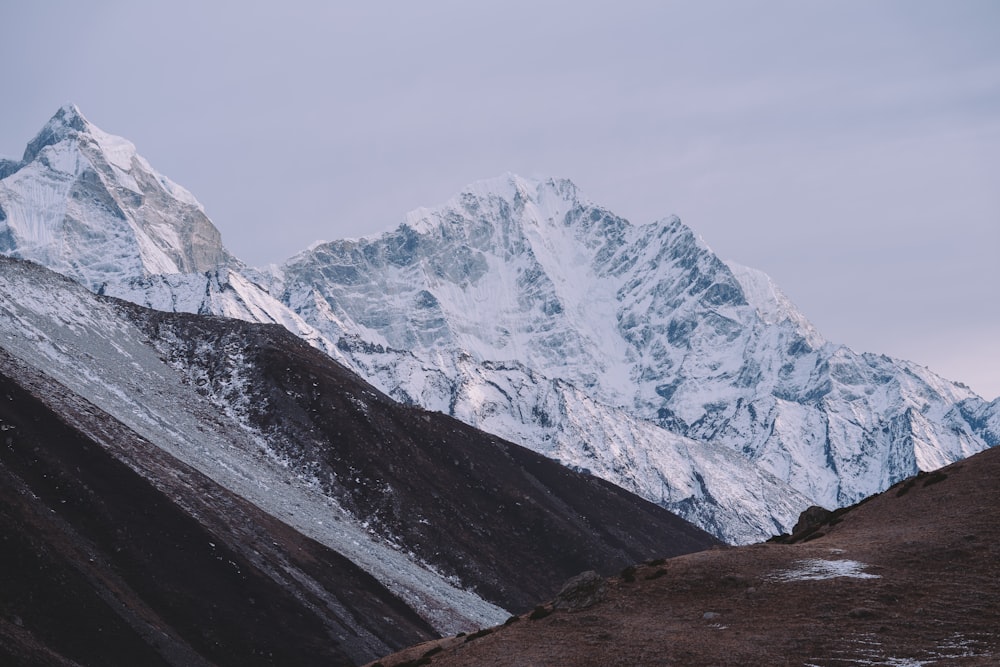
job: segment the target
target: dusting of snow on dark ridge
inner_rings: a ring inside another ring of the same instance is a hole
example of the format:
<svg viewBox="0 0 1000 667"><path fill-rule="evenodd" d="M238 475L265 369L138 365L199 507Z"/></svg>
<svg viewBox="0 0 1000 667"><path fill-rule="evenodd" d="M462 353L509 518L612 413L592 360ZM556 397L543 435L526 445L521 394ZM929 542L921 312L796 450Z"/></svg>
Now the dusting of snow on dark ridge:
<svg viewBox="0 0 1000 667"><path fill-rule="evenodd" d="M85 398L144 439L227 490L247 500L304 535L337 552L371 575L436 629L448 633L503 621L506 611L463 588L378 535L323 490L311 472L294 467L270 447L269 443L197 392L178 371L164 361L143 332L130 322L115 303L102 301L76 283L31 263L0 257L0 344L11 356L62 385L69 392Z"/></svg>
<svg viewBox="0 0 1000 667"><path fill-rule="evenodd" d="M174 458L86 399L0 348L0 433L0 530L3 536L3 613L0 617L0 664L189 665L304 664L353 665L366 662L392 649L435 637L437 633L420 616L349 560L298 532Z"/></svg>
<svg viewBox="0 0 1000 667"><path fill-rule="evenodd" d="M448 634L494 624L554 593L560 582L584 569L610 574L635 561L702 550L719 543L710 535L651 503L606 482L572 471L528 450L487 435L450 417L399 404L284 328L226 318L157 312L98 296L70 280L30 262L0 257L0 352L61 386L64 394L81 397L181 467L190 468L349 561L438 632ZM369 617L361 625L382 623Z"/></svg>
<svg viewBox="0 0 1000 667"><path fill-rule="evenodd" d="M508 609L528 609L557 584L580 571L594 568L610 572L653 555L672 555L714 546L711 537L660 508L599 479L573 472L544 457L481 432L454 419L395 402L340 365L281 328L242 323L226 319L159 313L143 310L130 317L150 336L151 343L204 395L261 439L292 469L306 471L322 489L377 534L386 536L399 548L489 600Z"/></svg>

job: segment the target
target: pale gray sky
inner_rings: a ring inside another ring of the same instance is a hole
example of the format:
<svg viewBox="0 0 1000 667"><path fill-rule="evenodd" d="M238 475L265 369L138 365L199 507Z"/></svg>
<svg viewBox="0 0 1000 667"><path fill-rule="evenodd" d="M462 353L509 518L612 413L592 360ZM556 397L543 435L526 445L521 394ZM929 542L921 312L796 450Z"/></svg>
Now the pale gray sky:
<svg viewBox="0 0 1000 667"><path fill-rule="evenodd" d="M767 271L827 337L857 349L912 359L993 399L1000 389L1000 1L897 0L714 2L465 2L259 2L40 0L0 5L0 154L14 158L61 104L72 101L103 130L129 138L159 171L191 190L205 206L232 251L253 265L279 262L317 240L376 233L396 226L411 208L443 202L469 182L505 172L571 178L593 200L640 224L675 212L724 257Z"/></svg>

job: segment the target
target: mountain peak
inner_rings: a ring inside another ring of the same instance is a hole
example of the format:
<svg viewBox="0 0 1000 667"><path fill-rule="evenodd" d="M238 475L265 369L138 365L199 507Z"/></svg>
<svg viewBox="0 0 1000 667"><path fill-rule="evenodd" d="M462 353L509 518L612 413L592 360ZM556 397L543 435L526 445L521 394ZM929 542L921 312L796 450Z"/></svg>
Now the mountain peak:
<svg viewBox="0 0 1000 667"><path fill-rule="evenodd" d="M463 193L486 195L494 194L504 196L513 196L516 192L529 193L537 189L542 182L537 179L526 178L511 172L506 172L498 176L475 181L464 188Z"/></svg>
<svg viewBox="0 0 1000 667"><path fill-rule="evenodd" d="M76 140L80 145L89 147L92 151L84 150L92 155L100 154L102 160L124 172L131 172L134 159L140 158L133 143L121 137L107 133L86 119L75 104L67 103L56 112L37 135L27 144L21 164L25 165L35 160L45 148L56 145L68 140ZM198 205L192 196L185 191L182 198L190 203ZM143 161L145 167L151 171L151 167Z"/></svg>
<svg viewBox="0 0 1000 667"><path fill-rule="evenodd" d="M67 103L61 107L50 119L42 129L28 144L22 158L22 163L27 163L34 159L45 147L53 145L76 133L88 133L93 127L83 115L75 104Z"/></svg>
<svg viewBox="0 0 1000 667"><path fill-rule="evenodd" d="M60 108L49 121L49 125L58 123L78 131L85 131L90 124L76 105L72 103L67 103Z"/></svg>
<svg viewBox="0 0 1000 667"><path fill-rule="evenodd" d="M536 199L543 190L552 190L565 199L572 200L579 197L579 190L573 182L567 179L556 179L545 177L525 177L511 172L507 172L499 176L476 181L463 188L460 198L470 195L481 197L497 196L512 201L518 198Z"/></svg>
<svg viewBox="0 0 1000 667"><path fill-rule="evenodd" d="M404 221L405 225L419 232L426 232L439 226L448 211L470 213L481 210L483 203L500 200L514 206L516 210L529 202L542 212L552 214L549 208L564 210L567 204L572 205L580 202L582 195L574 183L567 179L558 179L543 177L525 177L511 172L507 172L498 176L475 181L464 187L460 193L440 206L430 208L422 207L409 212Z"/></svg>
<svg viewBox="0 0 1000 667"><path fill-rule="evenodd" d="M192 194L155 171L129 140L105 132L85 118L76 105L61 106L27 146L20 164L0 163L0 177L4 177L4 187L0 189L0 205L15 200L19 206L4 207L7 212L0 231L5 240L1 251L37 261L68 275L96 289L107 283L152 275L212 271L229 261L219 234ZM14 173L22 173L17 179L8 180ZM32 211L46 211L45 216Z"/></svg>

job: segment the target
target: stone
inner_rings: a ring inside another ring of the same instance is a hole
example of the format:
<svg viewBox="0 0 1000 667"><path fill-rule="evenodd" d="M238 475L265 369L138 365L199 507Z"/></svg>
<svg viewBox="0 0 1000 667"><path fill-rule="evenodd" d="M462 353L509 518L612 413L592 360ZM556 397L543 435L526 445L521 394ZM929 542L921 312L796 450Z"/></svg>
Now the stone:
<svg viewBox="0 0 1000 667"><path fill-rule="evenodd" d="M552 602L555 609L574 611L588 608L603 600L606 595L606 587L605 580L594 571L586 571L567 581Z"/></svg>

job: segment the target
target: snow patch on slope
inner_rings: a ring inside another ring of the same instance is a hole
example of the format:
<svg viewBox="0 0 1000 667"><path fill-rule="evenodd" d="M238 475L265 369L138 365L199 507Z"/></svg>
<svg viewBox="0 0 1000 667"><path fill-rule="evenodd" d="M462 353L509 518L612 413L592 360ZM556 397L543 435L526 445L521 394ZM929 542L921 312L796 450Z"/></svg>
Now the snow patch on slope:
<svg viewBox="0 0 1000 667"><path fill-rule="evenodd" d="M823 580L843 577L859 579L874 579L881 578L881 575L872 574L864 571L868 566L858 561L848 560L807 559L796 562L796 568L778 572L773 576L773 580L782 582Z"/></svg>
<svg viewBox="0 0 1000 667"><path fill-rule="evenodd" d="M273 457L267 444L201 397L147 345L143 334L119 316L113 304L99 301L79 286L28 264L2 260L4 269L0 274L0 344L17 358L62 383L67 389L88 398L140 435L306 535L338 551L378 579L444 634L500 623L510 614L470 592L459 588L426 565L415 561L392 545L382 541L322 491L317 481L298 475Z"/></svg>

